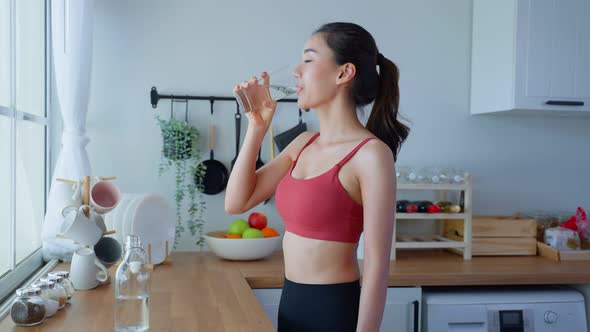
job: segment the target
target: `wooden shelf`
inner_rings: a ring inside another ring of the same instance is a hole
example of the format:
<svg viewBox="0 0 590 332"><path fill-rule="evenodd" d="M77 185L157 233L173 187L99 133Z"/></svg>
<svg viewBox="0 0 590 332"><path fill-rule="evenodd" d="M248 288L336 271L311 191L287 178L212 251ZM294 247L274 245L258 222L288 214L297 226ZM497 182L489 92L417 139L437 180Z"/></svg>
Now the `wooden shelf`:
<svg viewBox="0 0 590 332"><path fill-rule="evenodd" d="M430 220L459 219L464 220L463 232L464 236L462 241L457 241L441 236L441 234L436 234L429 239L403 236L396 235L397 226L393 235L391 259L396 261L396 253L397 249L424 249L429 248L438 249L442 248L451 250L462 255L464 260L470 260L472 256L472 185L471 176L466 176L465 183L459 184L397 184L397 190L417 190L436 191L440 192L442 198L445 198L447 191L451 191L456 190L463 191L464 203L464 213L396 213L396 220Z"/></svg>
<svg viewBox="0 0 590 332"><path fill-rule="evenodd" d="M418 219L422 220L435 219L464 219L469 214L465 213L396 213L396 219Z"/></svg>
<svg viewBox="0 0 590 332"><path fill-rule="evenodd" d="M468 182L461 184L417 184L405 183L397 184L397 189L400 190L467 190L469 186Z"/></svg>

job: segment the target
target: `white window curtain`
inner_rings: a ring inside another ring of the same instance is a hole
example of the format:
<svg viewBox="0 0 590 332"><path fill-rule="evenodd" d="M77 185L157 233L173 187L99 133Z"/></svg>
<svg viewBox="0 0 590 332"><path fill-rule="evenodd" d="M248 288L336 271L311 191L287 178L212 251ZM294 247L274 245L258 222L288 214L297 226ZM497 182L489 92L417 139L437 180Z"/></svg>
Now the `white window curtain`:
<svg viewBox="0 0 590 332"><path fill-rule="evenodd" d="M61 211L69 202L71 186L54 180L58 178L77 180L86 175L91 175L91 167L86 149L89 140L86 136L86 118L89 98L92 52L92 40L94 0L51 0L52 50L56 88L63 120L62 147L53 173L45 218L43 226L43 257L47 261L55 257L65 261L70 261L73 251L79 246L70 240L56 237L63 221Z"/></svg>

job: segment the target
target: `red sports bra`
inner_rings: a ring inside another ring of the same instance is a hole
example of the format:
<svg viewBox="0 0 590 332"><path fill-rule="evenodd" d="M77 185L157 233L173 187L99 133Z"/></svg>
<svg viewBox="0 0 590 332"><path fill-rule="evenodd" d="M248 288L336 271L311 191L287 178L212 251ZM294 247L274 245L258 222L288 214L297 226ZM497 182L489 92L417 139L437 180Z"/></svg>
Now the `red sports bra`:
<svg viewBox="0 0 590 332"><path fill-rule="evenodd" d="M287 231L301 236L315 239L357 243L363 230L363 207L352 199L341 184L338 178L338 173L341 167L367 142L373 138L369 137L365 139L342 160L329 170L321 175L307 179L296 179L291 174L303 150L319 136L319 132L311 138L301 150L290 168L288 173L279 183L275 193L277 209L284 221Z"/></svg>

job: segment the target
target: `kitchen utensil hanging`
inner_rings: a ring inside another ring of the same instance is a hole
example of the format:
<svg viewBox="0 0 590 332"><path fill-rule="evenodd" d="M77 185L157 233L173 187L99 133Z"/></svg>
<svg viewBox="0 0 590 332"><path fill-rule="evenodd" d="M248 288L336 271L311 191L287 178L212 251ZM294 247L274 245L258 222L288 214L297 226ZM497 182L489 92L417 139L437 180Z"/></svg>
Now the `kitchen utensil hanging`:
<svg viewBox="0 0 590 332"><path fill-rule="evenodd" d="M275 157L275 149L274 132L273 127L271 122L270 129L270 160L273 160Z"/></svg>
<svg viewBox="0 0 590 332"><path fill-rule="evenodd" d="M194 180L198 187L202 187L203 193L210 195L215 195L221 192L226 188L229 176L229 172L223 163L214 159L215 137L215 126L213 123L213 119L214 107L213 109L214 100L210 99L210 111L209 136L209 145L210 159L201 163L201 165L205 167L205 173L201 184L196 174Z"/></svg>
<svg viewBox="0 0 590 332"><path fill-rule="evenodd" d="M233 160L231 162L231 168L230 173L233 169L239 154L240 146L241 117L239 104L236 100L236 112L234 116L235 120L235 156Z"/></svg>
<svg viewBox="0 0 590 332"><path fill-rule="evenodd" d="M303 122L302 115L302 111L303 110L299 109L299 123L295 127L291 128L284 132L274 137L274 139L279 149L279 151L283 151L288 145L292 141L299 136L303 132L307 131L307 126L305 122Z"/></svg>
<svg viewBox="0 0 590 332"><path fill-rule="evenodd" d="M171 100L170 117L171 121L174 117L174 102L186 103L185 104L185 118L184 116L185 122L189 123L188 122L188 105L189 101L188 96L187 97L183 99L173 98L169 99Z"/></svg>

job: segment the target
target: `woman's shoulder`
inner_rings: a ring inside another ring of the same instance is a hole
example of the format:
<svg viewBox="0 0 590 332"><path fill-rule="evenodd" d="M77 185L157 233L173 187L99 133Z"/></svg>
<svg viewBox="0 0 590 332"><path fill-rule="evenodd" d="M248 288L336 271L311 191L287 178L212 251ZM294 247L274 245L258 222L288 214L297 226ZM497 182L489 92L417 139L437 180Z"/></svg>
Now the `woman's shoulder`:
<svg viewBox="0 0 590 332"><path fill-rule="evenodd" d="M300 134L293 140L293 144L297 147L301 148L310 141L313 137L317 135L319 133L316 131L305 131Z"/></svg>
<svg viewBox="0 0 590 332"><path fill-rule="evenodd" d="M368 151L371 153L384 153L389 147L380 139L372 133L367 131L368 132L360 132L355 135L351 135L352 137L347 140L347 144L351 144L353 142L358 142L357 144L360 148L357 153L361 153L361 151Z"/></svg>
<svg viewBox="0 0 590 332"><path fill-rule="evenodd" d="M369 138L365 144L357 151L358 156L357 160L362 168L366 168L368 164L389 165L394 166L394 160L393 153L389 146L377 137L373 135L365 137L365 139Z"/></svg>
<svg viewBox="0 0 590 332"><path fill-rule="evenodd" d="M319 132L316 131L307 131L300 133L294 140L289 143L285 149L285 153L286 152L293 158L290 158L294 160L298 154L301 149Z"/></svg>

